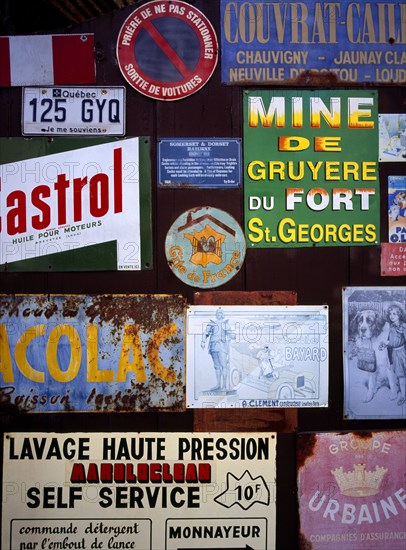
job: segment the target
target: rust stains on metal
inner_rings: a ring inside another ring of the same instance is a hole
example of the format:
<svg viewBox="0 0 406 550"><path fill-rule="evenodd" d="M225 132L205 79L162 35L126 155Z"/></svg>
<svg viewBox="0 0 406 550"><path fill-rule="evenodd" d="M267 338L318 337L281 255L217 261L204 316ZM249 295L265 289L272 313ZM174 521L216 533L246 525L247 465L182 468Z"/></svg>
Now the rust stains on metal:
<svg viewBox="0 0 406 550"><path fill-rule="evenodd" d="M118 345L125 325L124 340L139 338L139 330L150 335L146 351L139 359L139 364L148 359L149 368L147 384L138 377L136 381L132 380L129 387L124 391L118 391L109 395L99 394L93 389L88 398L87 403L95 407L95 411L158 411L163 410L184 411L184 375L175 371L182 358L168 352L165 365L161 360L161 354L174 348L181 343L181 337L174 319L184 314L187 299L178 295L143 295L115 296L105 295L93 297L85 312L91 322L106 323L111 324L110 337ZM141 346L132 347L140 350Z"/></svg>
<svg viewBox="0 0 406 550"><path fill-rule="evenodd" d="M347 83L338 79L336 74L332 72L321 73L311 70L307 70L302 72L301 72L293 82L295 85L302 86L312 86L325 87L336 86L341 83L342 85Z"/></svg>
<svg viewBox="0 0 406 550"><path fill-rule="evenodd" d="M106 295L94 296L86 310L86 314L91 322L111 323L117 329L123 327L124 322L128 323L132 320L138 324L143 331L148 332L153 332L164 325L168 324L174 315L179 315L184 307L186 307L186 300L182 297L178 295L130 295L126 296ZM160 308L159 302L163 302Z"/></svg>
<svg viewBox="0 0 406 550"><path fill-rule="evenodd" d="M52 296L44 295L14 295L0 298L0 318L7 314L10 317L14 316L18 317L21 312L22 317L28 318L32 316L37 318L44 315L46 319L50 319L53 315L58 313L58 305ZM75 317L78 313L81 300L81 296L68 296L62 307L62 314L66 317Z"/></svg>
<svg viewBox="0 0 406 550"><path fill-rule="evenodd" d="M320 71L310 69L302 71L294 78L282 81L272 83L278 86L318 87L325 88L341 86L347 86L351 81L339 79L336 73L331 70L325 70L325 72L318 72ZM247 80L239 80L237 84L241 85L254 86L254 85L263 84L253 80L245 79Z"/></svg>
<svg viewBox="0 0 406 550"><path fill-rule="evenodd" d="M70 401L69 388L64 394L60 393L48 394L39 394L32 388L29 390L24 390L28 393L15 393L20 390L15 386L11 385L9 386L2 386L0 389L0 414L8 414L12 415L19 414L24 414L32 412L38 412L36 409L38 403L55 405L57 404L61 406L60 412L71 412L75 410Z"/></svg>
<svg viewBox="0 0 406 550"><path fill-rule="evenodd" d="M344 431L346 432L340 432L336 435L342 436L346 436L347 435L351 436L352 439L359 440L366 440L373 439L380 432L374 432L374 433L367 431L362 431L350 432Z"/></svg>
<svg viewBox="0 0 406 550"><path fill-rule="evenodd" d="M9 318L14 316L18 317L19 309L20 304L22 303L24 299L22 296L18 296L10 300L10 296L0 296L0 318L8 316Z"/></svg>
<svg viewBox="0 0 406 550"><path fill-rule="evenodd" d="M359 439L363 440L372 439L376 434L377 433L373 434L370 432L353 432L352 435L354 439Z"/></svg>
<svg viewBox="0 0 406 550"><path fill-rule="evenodd" d="M10 383L15 382L12 378L12 356L20 336L6 326L13 324L9 317L21 317L16 329L23 334L28 333L31 339L39 338L36 344L38 353L32 361L32 369L41 373L43 368L50 370L50 383L45 386L42 380L24 380L17 386L2 387L0 397L1 405L15 405L21 413L31 412L104 411L181 411L185 410L184 363L184 324L187 299L179 295L100 295L96 296L74 295L22 295L4 296L0 297L0 319L5 319ZM62 386L66 365L74 355L79 366L74 380ZM53 342L53 355L46 353L47 343L51 337L56 336ZM53 315L57 325L47 327L43 319L49 320ZM32 327L46 327L41 333Z"/></svg>
<svg viewBox="0 0 406 550"><path fill-rule="evenodd" d="M148 346L147 354L148 356L149 364L152 370L162 379L172 383L176 381L176 374L172 367L165 367L159 359L159 351L161 344L171 336L174 336L177 332L177 328L176 324L170 324L162 327L156 331L150 340Z"/></svg>
<svg viewBox="0 0 406 550"><path fill-rule="evenodd" d="M56 304L55 303L51 303L47 308L44 313L45 317L48 319L55 313L58 311L58 308Z"/></svg>
<svg viewBox="0 0 406 550"><path fill-rule="evenodd" d="M297 462L297 467L298 469L302 468L305 464L307 459L314 455L314 450L317 440L317 436L313 433L308 434L299 434L298 437Z"/></svg>
<svg viewBox="0 0 406 550"><path fill-rule="evenodd" d="M333 68L329 69L323 69L319 70L315 69L302 70L295 78L272 82L276 86L314 87L325 88L347 86L356 82L358 83L356 73L356 69L338 69ZM255 86L253 85L263 85L265 82L257 82L256 80L242 79L237 81L239 85ZM393 79L389 81L385 81L385 84L397 84ZM364 82L363 85L376 85L376 82ZM391 39L389 39L388 43L391 43Z"/></svg>
<svg viewBox="0 0 406 550"><path fill-rule="evenodd" d="M72 318L77 316L79 311L80 306L83 300L81 296L77 295L72 295L67 297L62 307L62 313L64 317Z"/></svg>
<svg viewBox="0 0 406 550"><path fill-rule="evenodd" d="M181 412L185 409L183 396L184 394L184 387L182 376L178 375L177 384L168 384L153 373L149 376L149 381L148 385L131 381L130 386L124 390L119 390L109 394L99 393L94 386L87 399L87 403L96 412L157 412L162 411ZM160 391L162 394L162 398L152 404L151 399L155 391ZM174 398L173 403L168 407L168 400Z"/></svg>

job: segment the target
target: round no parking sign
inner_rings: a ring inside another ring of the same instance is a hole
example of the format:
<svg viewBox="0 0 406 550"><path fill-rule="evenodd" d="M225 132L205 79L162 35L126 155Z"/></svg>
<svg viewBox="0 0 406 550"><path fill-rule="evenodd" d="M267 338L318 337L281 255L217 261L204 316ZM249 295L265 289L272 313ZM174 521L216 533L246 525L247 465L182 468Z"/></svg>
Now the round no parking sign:
<svg viewBox="0 0 406 550"><path fill-rule="evenodd" d="M204 86L211 76L216 66L218 57L218 44L214 29L204 14L189 4L175 0L167 1L158 0L147 3L135 10L125 21L120 31L117 43L117 58L121 72L130 85L143 94L159 100L178 100L193 94Z"/></svg>

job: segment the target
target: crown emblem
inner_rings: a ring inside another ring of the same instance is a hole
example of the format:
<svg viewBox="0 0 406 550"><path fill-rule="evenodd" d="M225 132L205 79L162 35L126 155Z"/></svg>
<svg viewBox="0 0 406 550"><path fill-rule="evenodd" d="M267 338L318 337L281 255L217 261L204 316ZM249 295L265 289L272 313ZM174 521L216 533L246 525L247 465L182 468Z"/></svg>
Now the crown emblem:
<svg viewBox="0 0 406 550"><path fill-rule="evenodd" d="M380 466L376 466L374 471L369 471L365 470L365 464L355 464L353 471L344 472L342 466L331 471L337 482L340 491L343 495L350 496L360 497L373 495L379 492L379 489L384 476L388 470L385 468Z"/></svg>

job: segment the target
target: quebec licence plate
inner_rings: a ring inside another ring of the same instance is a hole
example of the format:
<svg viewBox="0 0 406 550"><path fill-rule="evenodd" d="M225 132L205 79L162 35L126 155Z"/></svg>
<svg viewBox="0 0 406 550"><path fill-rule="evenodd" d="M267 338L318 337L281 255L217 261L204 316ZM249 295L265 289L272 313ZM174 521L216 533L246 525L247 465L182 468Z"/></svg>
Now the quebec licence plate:
<svg viewBox="0 0 406 550"><path fill-rule="evenodd" d="M114 135L121 136L125 134L125 87L23 87L22 124L22 135L28 135L93 136Z"/></svg>

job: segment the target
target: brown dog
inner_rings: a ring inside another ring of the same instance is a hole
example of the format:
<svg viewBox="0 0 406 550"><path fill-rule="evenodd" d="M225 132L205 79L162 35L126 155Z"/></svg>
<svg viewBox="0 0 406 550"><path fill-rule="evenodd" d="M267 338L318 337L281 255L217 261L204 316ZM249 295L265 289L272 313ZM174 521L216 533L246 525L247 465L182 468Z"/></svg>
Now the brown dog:
<svg viewBox="0 0 406 550"><path fill-rule="evenodd" d="M350 340L353 340L355 344L351 358L358 354L358 359L367 348L372 353L375 359L376 367L375 372L364 372L367 376L367 393L363 401L367 402L371 401L379 388L385 385L390 387L390 399L396 399L399 390L397 378L391 365L390 364L386 346L388 335L388 324L385 319L378 311L371 309L367 309L356 312L350 319L349 327L350 333Z"/></svg>

